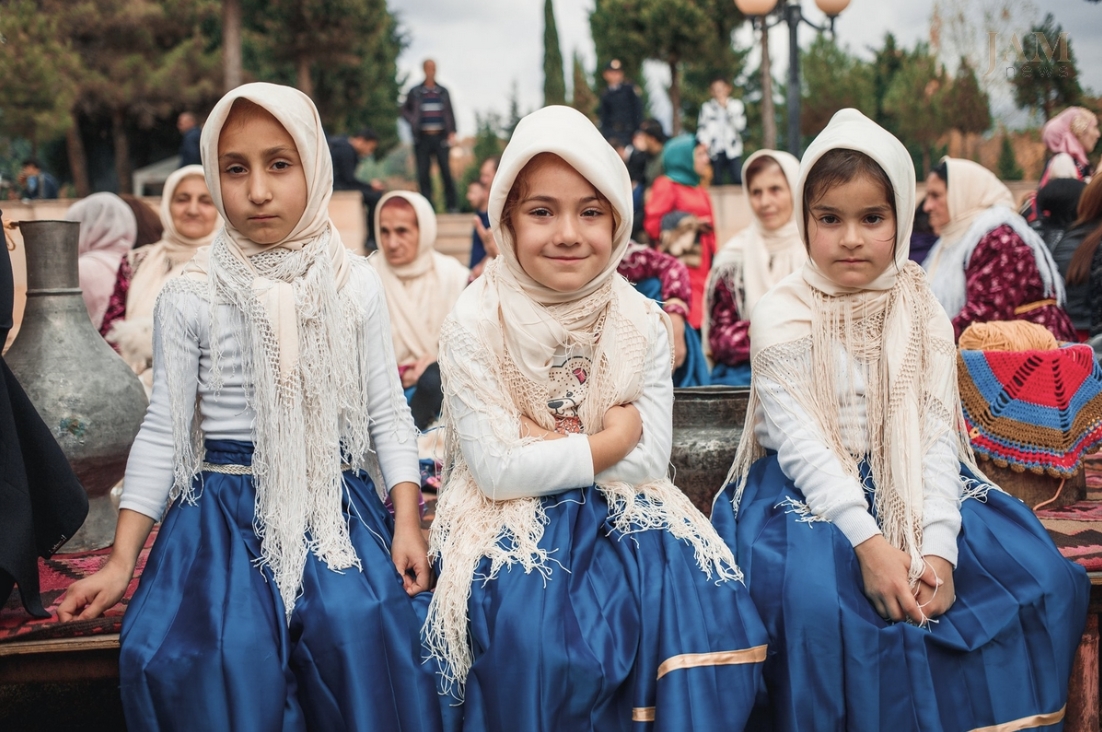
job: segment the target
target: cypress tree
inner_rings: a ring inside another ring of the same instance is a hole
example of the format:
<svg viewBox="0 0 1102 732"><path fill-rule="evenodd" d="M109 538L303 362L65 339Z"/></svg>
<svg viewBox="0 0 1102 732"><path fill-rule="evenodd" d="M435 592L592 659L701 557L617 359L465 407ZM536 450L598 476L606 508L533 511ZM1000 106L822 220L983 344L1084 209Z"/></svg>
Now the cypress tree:
<svg viewBox="0 0 1102 732"><path fill-rule="evenodd" d="M1017 160L1010 138L1009 134L1004 132L1002 139L1000 150L1000 154L997 163L997 173L999 178L1005 181L1014 181L1023 179L1024 173Z"/></svg>
<svg viewBox="0 0 1102 732"><path fill-rule="evenodd" d="M552 0L545 0L544 13L545 18L544 39L544 105L561 105L566 103L566 92L564 75L563 62L557 31Z"/></svg>

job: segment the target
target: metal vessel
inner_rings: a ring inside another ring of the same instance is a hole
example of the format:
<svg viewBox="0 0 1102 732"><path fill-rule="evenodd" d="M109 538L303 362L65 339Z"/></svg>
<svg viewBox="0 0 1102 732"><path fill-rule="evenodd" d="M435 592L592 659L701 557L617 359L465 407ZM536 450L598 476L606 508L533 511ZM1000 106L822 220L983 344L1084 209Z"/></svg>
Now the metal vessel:
<svg viewBox="0 0 1102 732"><path fill-rule="evenodd" d="M742 432L749 398L749 387L708 386L676 389L673 411L673 444L671 460L675 470L673 481L706 516L710 515L712 499L720 489L733 461Z"/></svg>
<svg viewBox="0 0 1102 732"><path fill-rule="evenodd" d="M98 333L88 315L80 288L78 260L79 223L64 221L31 221L18 223L24 239L27 265L27 302L20 332L4 358L58 442L88 494L90 511L83 527L62 549L66 552L84 551L111 545L118 515L109 493L123 476L129 451L144 416L147 400L140 380Z"/></svg>

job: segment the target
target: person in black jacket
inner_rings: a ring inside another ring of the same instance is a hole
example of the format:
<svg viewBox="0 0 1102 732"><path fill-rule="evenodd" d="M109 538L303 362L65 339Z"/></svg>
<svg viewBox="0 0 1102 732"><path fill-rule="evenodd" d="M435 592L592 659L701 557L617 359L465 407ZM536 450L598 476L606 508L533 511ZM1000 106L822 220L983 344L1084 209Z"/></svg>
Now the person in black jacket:
<svg viewBox="0 0 1102 732"><path fill-rule="evenodd" d="M1065 280L1067 298L1065 308L1076 330L1083 334L1089 332L1091 321L1090 285L1086 282L1074 284L1067 282L1072 258L1087 232L1081 225L1077 232L1073 229L1081 196L1087 184L1075 179L1054 179L1041 188L1036 197L1036 202L1040 215L1039 221L1032 225L1040 234L1051 253L1061 275Z"/></svg>
<svg viewBox="0 0 1102 732"><path fill-rule="evenodd" d="M184 167L188 165L202 165L200 149L201 128L195 115L191 112L185 111L180 114L177 121L177 128L182 136L179 152L180 160L177 168Z"/></svg>
<svg viewBox="0 0 1102 732"><path fill-rule="evenodd" d="M601 134L607 139L617 138L623 141L630 141L643 120L643 104L633 85L625 82L624 69L619 59L612 59L601 73L608 87L601 97L598 110Z"/></svg>
<svg viewBox="0 0 1102 732"><path fill-rule="evenodd" d="M420 192L428 200L433 201L431 174L432 159L436 160L443 183L446 207L449 212L457 212L457 196L449 165L449 152L456 135L455 117L448 90L435 83L436 63L429 58L423 65L426 80L410 90L401 110L402 117L410 124L416 158Z"/></svg>
<svg viewBox="0 0 1102 732"><path fill-rule="evenodd" d="M334 191L356 190L361 192L366 216L366 230L365 249L369 252L375 249L374 234L374 221L375 209L385 189L381 181L373 180L369 183L363 182L356 177L356 170L361 159L371 156L378 146L378 135L368 126L353 134L348 136L332 136L327 138L333 163Z"/></svg>

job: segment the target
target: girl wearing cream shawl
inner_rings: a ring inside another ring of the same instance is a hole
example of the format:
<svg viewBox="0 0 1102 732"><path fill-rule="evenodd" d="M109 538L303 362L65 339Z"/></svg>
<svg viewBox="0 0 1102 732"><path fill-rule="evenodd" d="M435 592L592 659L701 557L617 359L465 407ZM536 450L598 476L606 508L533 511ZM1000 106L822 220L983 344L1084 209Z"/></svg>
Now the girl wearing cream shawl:
<svg viewBox="0 0 1102 732"><path fill-rule="evenodd" d="M1028 507L981 481L963 431L951 324L907 252L916 190L912 160L900 141L855 110L841 110L806 151L795 190L798 223L810 260L761 299L752 319L753 377L747 421L727 485L714 502L712 522L735 551L770 635L763 714L776 730L927 730L1024 729L1055 724L1062 720L1069 672L1084 622L1089 587L1083 570L1063 559Z"/></svg>
<svg viewBox="0 0 1102 732"><path fill-rule="evenodd" d="M104 317L115 283L120 261L133 246L137 232L137 223L131 208L113 193L95 193L72 205L65 214L65 220L80 222L79 243L79 280L86 307L93 324L98 330Z"/></svg>
<svg viewBox="0 0 1102 732"><path fill-rule="evenodd" d="M765 652L759 623L729 553L705 519L667 478L671 441L671 355L668 322L662 311L615 273L631 237L632 189L624 164L587 118L571 108L551 106L522 119L503 155L491 193L489 216L501 253L465 291L444 325L439 354L445 394L446 468L429 545L441 572L426 627L428 644L443 669L444 690L464 700L464 728L479 731L629 730L642 721L660 730L684 729L688 718L697 729L742 729Z"/></svg>
<svg viewBox="0 0 1102 732"><path fill-rule="evenodd" d="M206 183L225 225L180 276L166 282L154 313L154 386L148 413L130 454L113 553L102 571L70 588L59 612L61 618L92 617L121 598L151 527L172 502L127 613L121 639L120 678L128 729L439 730L440 722L432 676L420 662L419 622L409 596L428 588L428 568L417 508L419 475L414 430L398 381L385 300L377 274L365 260L347 253L327 213L333 178L330 156L317 111L307 96L289 87L251 83L232 90L214 108L202 133ZM391 519L379 494L389 490L396 511Z"/></svg>
<svg viewBox="0 0 1102 732"><path fill-rule="evenodd" d="M111 318L113 304L104 323L106 340L116 346L122 356L143 381L148 394L152 388L153 314L157 297L166 282L180 273L198 249L210 245L220 220L206 185L202 166L192 165L175 170L166 181L161 199L160 218L164 231L161 241L130 251L120 267L115 296L122 295L124 307L118 318Z"/></svg>
<svg viewBox="0 0 1102 732"><path fill-rule="evenodd" d="M435 251L436 219L431 203L420 194L403 191L393 191L383 196L378 205L375 218L375 239L380 251L370 259L382 282L390 313L394 347L400 373L417 427L423 431L439 415L442 399L437 353L441 325L468 282L470 271L452 258Z"/></svg>
<svg viewBox="0 0 1102 732"><path fill-rule="evenodd" d="M1024 320L1046 326L1058 340L1078 341L1073 324L1064 309L1066 299L1063 280L1044 241L1013 209L1014 202L1011 193L993 173L974 162L946 157L928 177L925 210L929 213L930 223L939 238L924 262L932 291L949 315L957 338L973 322Z"/></svg>
<svg viewBox="0 0 1102 732"><path fill-rule="evenodd" d="M797 230L792 195L798 177L799 160L784 151L760 150L748 157L741 170L753 219L751 225L727 242L718 253L713 263L705 300L703 335L710 357L715 364L710 383L742 386L750 384L749 343L750 316L755 305L767 291L806 262L807 255Z"/></svg>

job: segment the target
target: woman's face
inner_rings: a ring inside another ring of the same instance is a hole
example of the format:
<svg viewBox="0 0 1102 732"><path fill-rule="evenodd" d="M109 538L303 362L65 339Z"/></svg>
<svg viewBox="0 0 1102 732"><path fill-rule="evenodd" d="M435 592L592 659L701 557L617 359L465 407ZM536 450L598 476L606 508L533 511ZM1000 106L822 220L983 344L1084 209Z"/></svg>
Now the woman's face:
<svg viewBox="0 0 1102 732"><path fill-rule="evenodd" d="M1093 151L1101 135L1097 116L1093 114L1087 114L1087 126L1077 137L1087 153Z"/></svg>
<svg viewBox="0 0 1102 732"><path fill-rule="evenodd" d="M793 201L786 177L778 164L772 164L759 171L753 178L749 186L750 203L753 211L765 230L772 231L779 229L790 221L793 211Z"/></svg>
<svg viewBox="0 0 1102 732"><path fill-rule="evenodd" d="M613 211L610 203L599 195L593 185L566 162L556 156L551 156L526 173L526 194L513 209L511 222L519 264L532 279L553 290L560 292L572 292L581 289L605 269L611 257L614 223Z"/></svg>
<svg viewBox="0 0 1102 732"><path fill-rule="evenodd" d="M712 174L711 162L709 157L707 147L703 145L697 145L694 149L693 168L697 175L704 178Z"/></svg>
<svg viewBox="0 0 1102 732"><path fill-rule="evenodd" d="M929 215L929 223L935 234L940 235L944 227L948 225L950 218L948 207L946 182L933 173L929 173L926 182L926 197L923 206L924 211Z"/></svg>
<svg viewBox="0 0 1102 732"><path fill-rule="evenodd" d="M210 235L216 225L218 214L203 177L198 175L189 175L177 184L169 205L170 214L174 225L181 236L192 239L201 239Z"/></svg>

